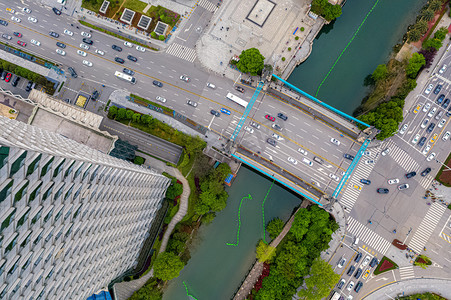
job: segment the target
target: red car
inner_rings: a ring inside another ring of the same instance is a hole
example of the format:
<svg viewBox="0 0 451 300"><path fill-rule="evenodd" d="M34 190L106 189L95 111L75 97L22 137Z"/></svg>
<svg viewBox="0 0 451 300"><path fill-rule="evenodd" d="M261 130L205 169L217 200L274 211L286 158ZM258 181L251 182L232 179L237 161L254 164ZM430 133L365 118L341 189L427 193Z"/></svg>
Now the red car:
<svg viewBox="0 0 451 300"><path fill-rule="evenodd" d="M274 122L275 121L275 117L273 117L269 115L265 115L265 117L266 119L271 121Z"/></svg>
<svg viewBox="0 0 451 300"><path fill-rule="evenodd" d="M22 37L22 34L18 32L14 32L13 34L18 37L20 37L18 38Z"/></svg>
<svg viewBox="0 0 451 300"><path fill-rule="evenodd" d="M11 73L7 73L6 78L5 76L5 81L8 82L11 80L12 76L12 74Z"/></svg>
<svg viewBox="0 0 451 300"><path fill-rule="evenodd" d="M27 45L25 42L18 40L17 43L18 44L24 47Z"/></svg>

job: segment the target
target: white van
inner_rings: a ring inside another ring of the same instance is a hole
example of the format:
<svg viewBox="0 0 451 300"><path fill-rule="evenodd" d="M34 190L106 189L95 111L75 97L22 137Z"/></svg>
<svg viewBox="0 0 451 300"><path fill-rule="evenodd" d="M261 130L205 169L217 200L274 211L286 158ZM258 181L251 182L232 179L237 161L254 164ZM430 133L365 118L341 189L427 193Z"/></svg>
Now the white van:
<svg viewBox="0 0 451 300"><path fill-rule="evenodd" d="M310 166L313 166L313 163L309 160L306 158L304 158L302 159L303 163L304 163Z"/></svg>

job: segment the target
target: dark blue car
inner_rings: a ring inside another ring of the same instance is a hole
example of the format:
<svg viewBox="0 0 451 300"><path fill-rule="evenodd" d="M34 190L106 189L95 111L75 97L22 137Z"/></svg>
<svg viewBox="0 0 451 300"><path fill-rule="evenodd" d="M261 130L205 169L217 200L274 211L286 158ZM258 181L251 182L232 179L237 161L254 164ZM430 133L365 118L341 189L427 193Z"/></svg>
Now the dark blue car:
<svg viewBox="0 0 451 300"><path fill-rule="evenodd" d="M437 102L439 105L443 102L443 101L445 97L445 96L446 95L442 94L438 97Z"/></svg>

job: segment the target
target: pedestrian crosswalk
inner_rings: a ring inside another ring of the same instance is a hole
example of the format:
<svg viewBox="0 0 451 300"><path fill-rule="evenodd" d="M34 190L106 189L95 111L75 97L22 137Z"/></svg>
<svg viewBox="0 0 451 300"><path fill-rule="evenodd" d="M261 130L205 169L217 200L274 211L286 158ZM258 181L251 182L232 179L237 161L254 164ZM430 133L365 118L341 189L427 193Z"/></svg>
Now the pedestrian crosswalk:
<svg viewBox="0 0 451 300"><path fill-rule="evenodd" d="M183 59L193 63L196 58L196 52L195 50L188 47L186 47L176 43L174 43L170 45L166 51L169 54L182 59Z"/></svg>
<svg viewBox="0 0 451 300"><path fill-rule="evenodd" d="M390 246L390 242L385 239L367 227L350 216L349 216L347 220L348 223L347 230L349 233L357 237L369 247L382 254L384 256Z"/></svg>
<svg viewBox="0 0 451 300"><path fill-rule="evenodd" d="M215 4L207 0L200 0L197 4L197 5L202 7L209 11L214 12L218 9L218 6Z"/></svg>
<svg viewBox="0 0 451 300"><path fill-rule="evenodd" d="M415 277L414 273L413 266L407 266L405 267L400 267L399 270L400 276L400 280L404 280L408 279L413 278Z"/></svg>
<svg viewBox="0 0 451 300"><path fill-rule="evenodd" d="M429 175L429 174L424 177L420 177L421 179L419 181L420 184L423 188L428 189L430 187L431 183L434 179L434 177L430 176L432 175Z"/></svg>
<svg viewBox="0 0 451 300"><path fill-rule="evenodd" d="M388 148L390 149L389 154L402 168L408 172L412 171L416 171L419 169L419 165L406 151L402 149L398 146L396 144L393 140L389 140L382 148Z"/></svg>
<svg viewBox="0 0 451 300"><path fill-rule="evenodd" d="M446 209L446 206L443 205L436 202L432 204L417 230L408 244L411 249L417 253L421 253L426 243L431 235Z"/></svg>

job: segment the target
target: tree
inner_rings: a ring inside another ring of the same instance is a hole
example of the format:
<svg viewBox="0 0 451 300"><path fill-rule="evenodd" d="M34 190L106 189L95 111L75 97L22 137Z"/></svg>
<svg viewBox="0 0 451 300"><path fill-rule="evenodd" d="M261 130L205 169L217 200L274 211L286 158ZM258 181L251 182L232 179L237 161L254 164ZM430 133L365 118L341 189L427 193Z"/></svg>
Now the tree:
<svg viewBox="0 0 451 300"><path fill-rule="evenodd" d="M408 32L408 38L410 42L415 42L419 41L422 36L421 32L418 30L414 28Z"/></svg>
<svg viewBox="0 0 451 300"><path fill-rule="evenodd" d="M438 50L442 47L442 43L440 39L434 38L433 38L426 40L422 45L424 49L428 50L432 48Z"/></svg>
<svg viewBox="0 0 451 300"><path fill-rule="evenodd" d="M128 110L127 108L126 113L126 118L127 120L131 120L134 114L135 113L131 110Z"/></svg>
<svg viewBox="0 0 451 300"><path fill-rule="evenodd" d="M434 38L439 39L441 41L443 41L446 37L447 33L448 35L448 29L446 27L442 27L436 31L434 35Z"/></svg>
<svg viewBox="0 0 451 300"><path fill-rule="evenodd" d="M115 118L118 112L118 108L115 106L110 106L109 109L108 116L113 119Z"/></svg>
<svg viewBox="0 0 451 300"><path fill-rule="evenodd" d="M143 157L139 156L135 156L134 160L134 164L140 165L144 164L145 160Z"/></svg>
<svg viewBox="0 0 451 300"><path fill-rule="evenodd" d="M211 213L206 213L202 218L202 224L206 224L207 225L211 223L214 219L216 216L217 215L213 212L209 212Z"/></svg>
<svg viewBox="0 0 451 300"><path fill-rule="evenodd" d="M279 218L274 218L274 219L270 221L266 227L266 229L268 232L271 239L273 239L277 237L282 231L284 226L284 222Z"/></svg>
<svg viewBox="0 0 451 300"><path fill-rule="evenodd" d="M338 18L342 13L342 9L340 5L334 5L330 4L327 0L313 0L311 4L311 11L315 13L324 17L327 21L331 21L334 19Z"/></svg>
<svg viewBox="0 0 451 300"><path fill-rule="evenodd" d="M430 2L428 9L430 9L434 11L435 12L439 11L440 10L442 6L442 2L439 0L434 0Z"/></svg>
<svg viewBox="0 0 451 300"><path fill-rule="evenodd" d="M276 248L267 244L264 243L263 240L260 240L256 248L256 258L261 262L267 262L271 260L274 257Z"/></svg>
<svg viewBox="0 0 451 300"><path fill-rule="evenodd" d="M416 77L418 72L421 68L421 67L425 65L426 63L424 56L418 53L413 53L412 57L409 60L408 64L406 68L406 75L411 78L415 78Z"/></svg>
<svg viewBox="0 0 451 300"><path fill-rule="evenodd" d="M433 10L429 9L426 9L428 10L424 10L421 14L421 16L424 20L428 21L430 21L434 18L435 12Z"/></svg>
<svg viewBox="0 0 451 300"><path fill-rule="evenodd" d="M184 265L178 256L170 252L161 252L158 256L154 264L154 275L155 277L165 281L170 280L179 276L180 271L183 269Z"/></svg>
<svg viewBox="0 0 451 300"><path fill-rule="evenodd" d="M388 76L388 72L387 67L385 64L382 64L378 65L374 72L373 71L372 77L375 81L379 81L384 79Z"/></svg>
<svg viewBox="0 0 451 300"><path fill-rule="evenodd" d="M325 297L329 294L331 289L337 284L340 278L340 275L335 273L330 265L319 257L313 261L312 267L311 265L309 276L305 280L305 288L299 291L297 295L302 299L315 300L320 300Z"/></svg>
<svg viewBox="0 0 451 300"><path fill-rule="evenodd" d="M155 278L152 278L148 280L148 281L144 286L137 291L133 293L133 295L127 300L161 300L162 298L162 294L158 288L158 284Z"/></svg>
<svg viewBox="0 0 451 300"><path fill-rule="evenodd" d="M183 190L183 185L179 183L176 182L175 184L169 186L166 193L166 197L169 199L173 200L178 196L182 194Z"/></svg>
<svg viewBox="0 0 451 300"><path fill-rule="evenodd" d="M414 26L414 29L418 30L421 34L423 34L427 32L428 28L428 22L424 20L422 20L418 21Z"/></svg>
<svg viewBox="0 0 451 300"><path fill-rule="evenodd" d="M126 117L126 111L128 111L124 108L119 108L118 110L116 119L120 121L121 120L125 119Z"/></svg>
<svg viewBox="0 0 451 300"><path fill-rule="evenodd" d="M252 48L245 50L240 54L239 59L240 59L237 64L237 68L242 72L245 73L249 73L254 76L260 74L264 66L264 62L265 56L261 55L259 50L255 48Z"/></svg>
<svg viewBox="0 0 451 300"><path fill-rule="evenodd" d="M309 210L305 209L306 210L301 210L296 214L290 230L298 241L300 241L308 230L310 222L311 214Z"/></svg>

